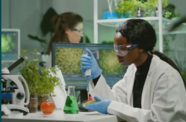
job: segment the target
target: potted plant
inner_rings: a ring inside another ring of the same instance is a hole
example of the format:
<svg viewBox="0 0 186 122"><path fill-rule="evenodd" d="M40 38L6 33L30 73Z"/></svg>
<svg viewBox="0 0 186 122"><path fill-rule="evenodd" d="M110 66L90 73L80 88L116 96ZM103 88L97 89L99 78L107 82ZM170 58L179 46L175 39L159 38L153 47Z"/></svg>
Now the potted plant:
<svg viewBox="0 0 186 122"><path fill-rule="evenodd" d="M61 85L59 80L60 79L55 76L53 77L50 73L50 71L56 74L56 69L53 67L49 69L42 67L40 71L39 70L37 66L37 64L39 61L40 60L36 58L36 55L39 55L39 52L37 52L37 49L34 49L34 52L30 53L30 55L34 55L34 56L30 61L28 58L26 54L27 52L27 50L22 50L22 51L24 54L24 56L20 56L20 57L24 57L25 61L22 64L20 68L21 70L22 75L26 81L27 82L30 94L30 103L28 107L31 113L32 112L36 112L37 110L37 104L38 100L37 96L44 96L52 94L55 86L57 85Z"/></svg>
<svg viewBox="0 0 186 122"><path fill-rule="evenodd" d="M40 105L42 102L46 102L49 96L57 96L52 92L54 91L54 87L57 85L61 85L59 81L59 78L55 77L57 76L52 77L52 75L50 73L51 70L55 75L56 73L56 69L53 67L52 67L48 70L47 68L41 67L41 75L39 75L39 77L40 81L39 79L40 84L37 90L38 100L38 108L40 111Z"/></svg>

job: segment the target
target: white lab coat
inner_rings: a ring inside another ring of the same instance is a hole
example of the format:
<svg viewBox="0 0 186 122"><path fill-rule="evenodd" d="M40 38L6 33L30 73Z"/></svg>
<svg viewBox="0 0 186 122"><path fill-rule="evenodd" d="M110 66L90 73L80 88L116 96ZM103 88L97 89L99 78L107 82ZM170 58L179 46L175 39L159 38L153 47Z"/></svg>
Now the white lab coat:
<svg viewBox="0 0 186 122"><path fill-rule="evenodd" d="M147 76L143 89L141 103L142 108L133 108L133 87L136 69L135 65L133 64L129 67L127 71L122 80L118 81L113 87L111 91L110 87L106 83L106 82L102 74L95 87L94 86L92 80L89 85L91 96L97 96L104 99L113 99L109 106L107 110L109 114L114 114L126 121L131 122L186 122L186 91L181 77L179 73L171 66L165 62L161 60L158 56L154 55L153 56Z"/></svg>

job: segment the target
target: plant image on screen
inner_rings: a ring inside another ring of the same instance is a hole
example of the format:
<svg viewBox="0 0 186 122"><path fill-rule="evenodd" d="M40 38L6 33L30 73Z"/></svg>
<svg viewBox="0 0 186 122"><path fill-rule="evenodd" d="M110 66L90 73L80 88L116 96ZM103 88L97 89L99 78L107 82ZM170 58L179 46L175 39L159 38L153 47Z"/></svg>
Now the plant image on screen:
<svg viewBox="0 0 186 122"><path fill-rule="evenodd" d="M12 37L7 35L1 34L1 52L3 53L7 52L11 52L15 50L15 43L12 38Z"/></svg>
<svg viewBox="0 0 186 122"><path fill-rule="evenodd" d="M81 67L81 56L83 53L83 49L79 48L56 48L55 53L55 64L59 66L57 67L60 67L63 74L82 74Z"/></svg>
<svg viewBox="0 0 186 122"><path fill-rule="evenodd" d="M119 64L118 60L115 54L115 51L112 49L100 49L99 52L99 65L102 70L103 70L103 74L123 74L124 72L124 68L120 65L122 64Z"/></svg>

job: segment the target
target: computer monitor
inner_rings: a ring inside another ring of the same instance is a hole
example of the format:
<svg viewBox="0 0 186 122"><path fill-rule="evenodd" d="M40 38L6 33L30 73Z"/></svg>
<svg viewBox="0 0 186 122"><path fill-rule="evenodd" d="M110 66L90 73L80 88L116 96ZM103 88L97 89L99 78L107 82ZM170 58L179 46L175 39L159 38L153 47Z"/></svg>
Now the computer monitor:
<svg viewBox="0 0 186 122"><path fill-rule="evenodd" d="M67 86L71 85L75 86L76 89L82 90L86 89L87 85L85 84L87 83L84 75L81 70L81 56L86 48L90 49L94 55L97 62L103 72L102 73L106 80L109 86L112 88L115 83L122 79L124 74L126 70L126 67L122 67L119 63L117 58L112 44L94 44L76 43L53 43L52 46L52 66L58 65L60 68Z"/></svg>
<svg viewBox="0 0 186 122"><path fill-rule="evenodd" d="M2 29L1 32L1 52L2 62L14 62L19 59L20 51L20 30L18 29Z"/></svg>

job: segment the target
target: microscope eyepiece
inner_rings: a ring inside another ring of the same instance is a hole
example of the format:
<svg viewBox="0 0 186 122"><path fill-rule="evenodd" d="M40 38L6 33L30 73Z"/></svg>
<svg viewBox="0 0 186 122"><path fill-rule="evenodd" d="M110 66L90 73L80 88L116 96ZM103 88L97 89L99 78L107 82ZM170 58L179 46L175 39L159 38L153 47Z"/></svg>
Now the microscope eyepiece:
<svg viewBox="0 0 186 122"><path fill-rule="evenodd" d="M9 73L11 71L21 63L24 61L24 58L22 57L19 59L14 63L10 66L8 67Z"/></svg>

